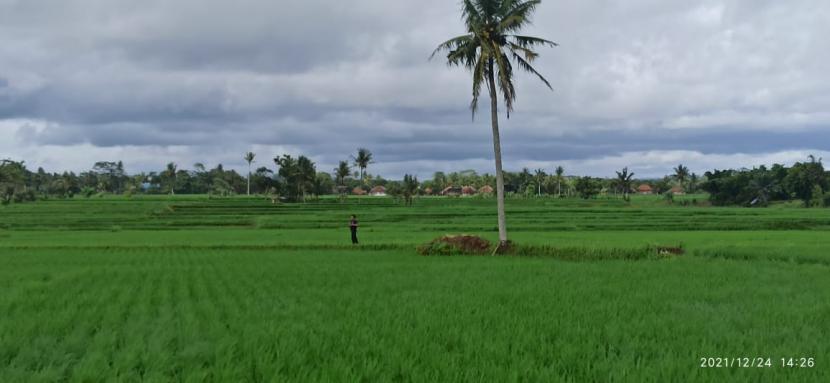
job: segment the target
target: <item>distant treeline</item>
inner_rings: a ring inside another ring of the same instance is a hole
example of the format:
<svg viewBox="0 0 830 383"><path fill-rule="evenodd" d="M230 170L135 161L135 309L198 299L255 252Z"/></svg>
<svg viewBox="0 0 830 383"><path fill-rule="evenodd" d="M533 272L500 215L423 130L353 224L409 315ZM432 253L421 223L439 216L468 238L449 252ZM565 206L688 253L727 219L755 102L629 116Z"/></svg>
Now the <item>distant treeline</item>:
<svg viewBox="0 0 830 383"><path fill-rule="evenodd" d="M711 204L719 205L765 206L774 201L801 200L806 207L817 207L830 206L830 190L829 185L830 177L823 167L821 160L810 155L808 162L799 162L789 168L782 165L776 164L769 168L762 166L752 169L730 170L716 170L705 173L706 182L702 184L702 189L709 193Z"/></svg>
<svg viewBox="0 0 830 383"><path fill-rule="evenodd" d="M266 195L273 199L300 201L323 195L340 194L388 194L410 204L414 195L460 195L465 194L488 195L493 193L496 177L471 170L449 173L435 172L431 179L419 181L415 176L406 175L403 180L388 180L367 172L367 167L373 163L371 152L361 148L351 161L342 161L331 173L318 170L315 163L305 156L293 157L286 154L273 159L274 169L264 166L253 168L255 154L247 153L244 158L249 164L249 174L242 175L233 170L225 170L221 164L209 170L201 163L194 164L191 170L181 169L173 163L158 171L127 174L122 162L96 162L88 172L49 173L40 168L31 172L22 161L0 160L0 200L4 204L48 198L68 198L106 194L207 194L219 196L242 194ZM707 192L712 205L766 206L773 201L801 200L805 206L830 206L830 179L820 160L810 155L809 161L800 162L789 168L782 165L735 170L712 170L700 177L681 165L674 169L674 174L658 179L638 179L626 168L616 172L614 177L606 178L567 176L562 166L549 173L542 169L505 172L505 192L510 196L541 196L593 198L598 195L614 195L627 200L631 194L662 194L670 201L677 194Z"/></svg>

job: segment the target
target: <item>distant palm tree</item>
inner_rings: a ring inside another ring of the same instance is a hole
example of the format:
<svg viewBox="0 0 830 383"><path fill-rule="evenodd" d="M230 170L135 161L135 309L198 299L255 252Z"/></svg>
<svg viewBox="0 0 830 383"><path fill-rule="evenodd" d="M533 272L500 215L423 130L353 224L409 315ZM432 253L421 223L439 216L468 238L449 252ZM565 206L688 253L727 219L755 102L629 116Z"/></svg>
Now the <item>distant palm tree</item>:
<svg viewBox="0 0 830 383"><path fill-rule="evenodd" d="M351 174L351 170L349 165L347 161L340 161L338 167L334 169L336 181L339 188L341 189L341 193L345 193L345 181Z"/></svg>
<svg viewBox="0 0 830 383"><path fill-rule="evenodd" d="M620 191L623 196L624 200L628 201L628 195L632 188L632 181L634 174L633 172L629 172L628 168L624 167L621 171L616 171L617 178L615 182L620 190Z"/></svg>
<svg viewBox="0 0 830 383"><path fill-rule="evenodd" d="M558 198L561 198L561 182L563 178L564 170L565 169L561 166L557 166L555 170L556 177L557 183L557 194Z"/></svg>
<svg viewBox="0 0 830 383"><path fill-rule="evenodd" d="M365 180L366 170L369 164L373 163L373 154L368 149L364 148L359 148L356 156L352 156L354 163L360 170L360 176L361 180Z"/></svg>
<svg viewBox="0 0 830 383"><path fill-rule="evenodd" d="M255 157L255 153L251 152L249 152L245 154L244 158L248 164L248 168L247 187L247 195L251 196L250 195L250 189L251 169L251 165L254 161Z"/></svg>
<svg viewBox="0 0 830 383"><path fill-rule="evenodd" d="M406 174L403 179L403 193L406 205L412 206L413 202L413 196L418 192L419 183L417 177L412 175Z"/></svg>
<svg viewBox="0 0 830 383"><path fill-rule="evenodd" d="M756 197L750 204L753 205L766 206L771 198L771 196L780 192L782 188L775 177L769 172L761 171L754 175L753 178L749 181L747 189L753 193Z"/></svg>
<svg viewBox="0 0 830 383"><path fill-rule="evenodd" d="M300 155L297 160L298 176L298 183L300 187L300 194L302 197L303 202L305 202L307 192L313 189L313 185L316 178L316 170L315 165L308 157Z"/></svg>
<svg viewBox="0 0 830 383"><path fill-rule="evenodd" d="M541 188L544 181L547 175L546 174L543 169L540 168L535 170L534 178L537 185L537 195L541 197Z"/></svg>
<svg viewBox="0 0 830 383"><path fill-rule="evenodd" d="M172 162L168 163L164 172L165 175L168 179L170 183L169 188L170 186L170 194L173 195L175 194L175 187L177 175L177 165Z"/></svg>
<svg viewBox="0 0 830 383"><path fill-rule="evenodd" d="M443 51L447 52L447 63L451 66L462 66L472 73L472 90L473 96L470 106L474 117L477 110L478 100L482 86L486 86L490 96L491 122L496 170L496 182L498 222L500 249L507 245L507 236L504 201L504 178L502 167L501 148L498 121L498 93L501 92L506 109L508 119L516 98L513 73L514 62L520 69L535 75L550 88L550 83L530 65L539 55L532 49L538 46L557 46L555 43L541 38L517 35L522 28L530 23L531 16L542 0L462 0L462 16L465 22L467 34L453 38L439 45L431 57Z"/></svg>
<svg viewBox="0 0 830 383"><path fill-rule="evenodd" d="M688 192L690 193L694 193L696 192L699 179L699 177L696 173L692 173L689 179Z"/></svg>
<svg viewBox="0 0 830 383"><path fill-rule="evenodd" d="M684 187L685 183L688 178L690 173L688 168L681 164L679 164L674 170L675 173L674 178L677 180L681 187Z"/></svg>

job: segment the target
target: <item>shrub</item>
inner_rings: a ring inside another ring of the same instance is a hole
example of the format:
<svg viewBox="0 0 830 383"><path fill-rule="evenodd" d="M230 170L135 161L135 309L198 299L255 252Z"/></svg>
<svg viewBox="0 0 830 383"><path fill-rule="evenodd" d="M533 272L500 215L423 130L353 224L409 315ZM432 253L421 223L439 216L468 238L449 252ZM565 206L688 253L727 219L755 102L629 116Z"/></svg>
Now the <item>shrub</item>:
<svg viewBox="0 0 830 383"><path fill-rule="evenodd" d="M418 253L422 255L429 256L472 255L488 255L492 247L490 242L480 237L471 235L447 235L433 240L426 244L422 245L417 248Z"/></svg>
<svg viewBox="0 0 830 383"><path fill-rule="evenodd" d="M13 199L15 203L29 202L33 202L37 199L37 195L32 189L24 191L15 193L13 196Z"/></svg>
<svg viewBox="0 0 830 383"><path fill-rule="evenodd" d="M87 198L88 198L92 197L95 193L95 189L87 186L88 187L83 187L80 192L80 194Z"/></svg>
<svg viewBox="0 0 830 383"><path fill-rule="evenodd" d="M808 206L812 207L822 207L826 206L823 190L819 185L815 185L812 191L812 196Z"/></svg>
<svg viewBox="0 0 830 383"><path fill-rule="evenodd" d="M576 180L574 187L577 192L581 198L586 199L590 199L596 197L601 191L602 186L599 180L588 177L581 177Z"/></svg>

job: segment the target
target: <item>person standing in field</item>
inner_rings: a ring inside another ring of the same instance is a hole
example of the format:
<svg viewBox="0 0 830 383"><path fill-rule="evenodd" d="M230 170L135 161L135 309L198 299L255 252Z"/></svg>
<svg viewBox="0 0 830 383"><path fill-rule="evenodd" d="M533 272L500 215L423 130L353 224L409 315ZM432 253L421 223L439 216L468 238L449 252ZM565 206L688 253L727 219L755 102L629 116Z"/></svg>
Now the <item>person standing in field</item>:
<svg viewBox="0 0 830 383"><path fill-rule="evenodd" d="M355 215L351 215L351 218L349 224L350 229L351 233L351 240L353 245L354 245L358 244L357 231L359 225L357 219Z"/></svg>

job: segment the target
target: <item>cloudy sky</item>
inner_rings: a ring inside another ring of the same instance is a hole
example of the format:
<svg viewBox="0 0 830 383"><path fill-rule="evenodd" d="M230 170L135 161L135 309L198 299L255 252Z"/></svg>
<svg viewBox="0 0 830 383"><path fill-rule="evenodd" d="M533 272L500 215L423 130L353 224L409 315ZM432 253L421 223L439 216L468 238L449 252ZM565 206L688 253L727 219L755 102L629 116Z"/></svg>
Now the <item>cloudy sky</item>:
<svg viewBox="0 0 830 383"><path fill-rule="evenodd" d="M457 0L390 1L386 0L235 0L0 0L0 157L26 160L30 167L41 166L50 171L89 169L96 160L123 160L129 171L154 170L173 160L188 169L196 162L242 169L244 151L257 152L259 165L273 166L272 157L284 153L309 155L327 172L361 146L373 151L377 162L368 170L391 178L414 172L425 178L433 172L471 169L492 173L492 144L486 112L472 122L468 108L471 87L468 73L426 59L438 43L464 32ZM515 113L501 125L504 154L507 169L566 167L568 174L609 175L627 165L640 176L661 176L681 162L695 171L802 160L811 153L830 159L830 6L827 0L737 0L727 1L609 0L543 1L527 33L560 42L560 48L544 48L536 66L554 85L553 93L527 74L517 77L518 98Z"/></svg>

